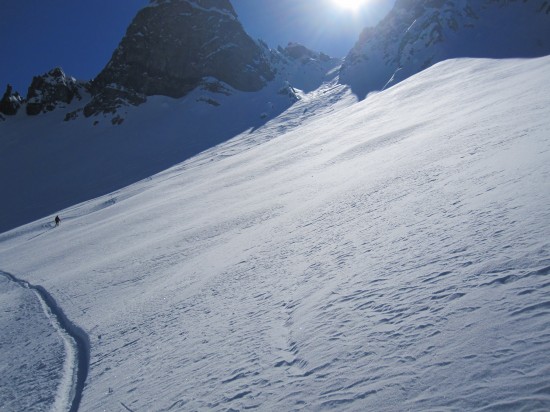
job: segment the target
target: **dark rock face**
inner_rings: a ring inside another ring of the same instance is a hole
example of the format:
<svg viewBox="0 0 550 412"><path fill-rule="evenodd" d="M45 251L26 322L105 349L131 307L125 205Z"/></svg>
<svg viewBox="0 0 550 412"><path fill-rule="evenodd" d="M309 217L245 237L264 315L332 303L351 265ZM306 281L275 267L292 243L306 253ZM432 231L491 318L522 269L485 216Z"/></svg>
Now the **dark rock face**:
<svg viewBox="0 0 550 412"><path fill-rule="evenodd" d="M550 15L546 13L547 0L397 0L393 10L374 28L365 29L359 40L346 58L340 74L341 81L352 86L361 99L369 92L386 88L440 61L451 58L468 57L505 58L542 56L550 53Z"/></svg>
<svg viewBox="0 0 550 412"><path fill-rule="evenodd" d="M100 92L96 94L91 102L84 107L83 114L87 117L99 112L115 114L119 108L129 105L137 106L145 102L146 98L145 95L138 93L131 89L126 89L115 84L111 84L103 88Z"/></svg>
<svg viewBox="0 0 550 412"><path fill-rule="evenodd" d="M8 83L6 91L0 101L0 113L11 116L16 114L23 102L22 98L18 92L13 93L13 88Z"/></svg>
<svg viewBox="0 0 550 412"><path fill-rule="evenodd" d="M327 62L331 60L331 57L321 52L316 52L309 49L303 45L296 43L289 43L284 49L280 45L277 50L279 53L287 58L306 64L311 61L315 60L323 62Z"/></svg>
<svg viewBox="0 0 550 412"><path fill-rule="evenodd" d="M134 19L108 64L93 82L93 89L98 92L111 84L115 84L143 95L164 95L176 98L184 95L198 86L204 77L213 77L228 84L236 89L246 91L255 91L261 89L267 81L273 78L273 74L261 48L245 33L237 18L235 11L228 0L153 0L151 5L140 11Z"/></svg>
<svg viewBox="0 0 550 412"><path fill-rule="evenodd" d="M28 115L35 115L53 110L61 103L70 104L75 97L81 99L78 82L73 78L66 76L61 68L56 68L43 75L34 77L30 87L29 86L27 97L27 105L26 110Z"/></svg>
<svg viewBox="0 0 550 412"><path fill-rule="evenodd" d="M146 96L136 92L131 89L126 89L115 84L110 84L99 91L87 105L74 111L67 113L64 120L67 121L77 119L82 112L86 118L99 113L115 115L112 124L122 124L120 115L117 114L120 108L131 105L136 106L146 102Z"/></svg>
<svg viewBox="0 0 550 412"><path fill-rule="evenodd" d="M278 50L282 53L293 59L305 61L309 59L317 59L325 61L331 58L322 53L317 53L311 50L300 44L296 43L289 43L283 50L280 46Z"/></svg>
<svg viewBox="0 0 550 412"><path fill-rule="evenodd" d="M65 121L78 118L80 114L88 117L100 114L117 115L123 106L134 106L144 103L149 95L162 95L177 98L185 95L199 86L207 79L212 79L242 91L258 91L274 78L275 74L270 62L270 50L250 38L243 29L229 0L151 0L150 5L138 12L109 62L93 81L86 84L77 83L75 79L66 76L61 69L57 68L44 75L35 77L28 91L26 110L30 116L53 110L61 104L70 104L76 96L80 101L83 91L91 93L91 99L86 105L66 114Z"/></svg>

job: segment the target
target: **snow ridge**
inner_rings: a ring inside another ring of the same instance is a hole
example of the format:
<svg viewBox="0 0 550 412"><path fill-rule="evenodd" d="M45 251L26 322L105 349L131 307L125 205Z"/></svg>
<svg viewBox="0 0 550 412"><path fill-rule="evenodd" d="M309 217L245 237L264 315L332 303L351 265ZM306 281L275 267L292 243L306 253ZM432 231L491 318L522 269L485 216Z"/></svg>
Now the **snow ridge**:
<svg viewBox="0 0 550 412"><path fill-rule="evenodd" d="M54 298L41 285L33 285L26 281L22 280L11 274L4 271L0 270L0 274L12 282L26 289L32 290L36 295L45 313L50 320L53 326L63 339L66 356L63 367L63 377L58 387L54 405L52 407L52 411L65 411L74 412L78 411L86 379L88 374L90 354L90 347L88 335L80 328L72 323L57 304Z"/></svg>

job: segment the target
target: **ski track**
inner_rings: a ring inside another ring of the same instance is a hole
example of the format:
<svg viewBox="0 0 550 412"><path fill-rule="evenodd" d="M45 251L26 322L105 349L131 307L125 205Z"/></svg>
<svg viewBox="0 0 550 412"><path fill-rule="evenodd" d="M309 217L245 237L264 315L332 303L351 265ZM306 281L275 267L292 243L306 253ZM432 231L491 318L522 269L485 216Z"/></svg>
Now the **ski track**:
<svg viewBox="0 0 550 412"><path fill-rule="evenodd" d="M65 315L52 296L42 287L38 285L33 285L6 272L0 270L0 274L8 280L22 288L31 290L37 298L43 311L50 323L62 340L65 353L61 375L54 400L51 406L51 411L65 411L74 412L78 411L89 367L89 340L85 332L70 321ZM41 400L32 402L40 405Z"/></svg>
<svg viewBox="0 0 550 412"><path fill-rule="evenodd" d="M63 304L89 332L93 350L82 410L178 411L183 410L393 411L402 410L549 410L550 297L550 219L548 181L548 85L519 75L515 65L524 65L540 79L549 66L548 58L529 62L450 62L379 94L335 116L329 125L314 116L288 126L286 117L211 150L139 184L70 209L71 217L42 237L43 221L3 236L7 244L2 251L11 272L29 270L33 279L45 275ZM512 78L486 88L482 83L503 74ZM35 261L26 257L39 248L49 251ZM318 109L319 117L330 112L323 104L333 104L329 95ZM430 94L433 72L442 80ZM341 90L334 90L334 99L341 99ZM440 107L430 105L437 96Z"/></svg>

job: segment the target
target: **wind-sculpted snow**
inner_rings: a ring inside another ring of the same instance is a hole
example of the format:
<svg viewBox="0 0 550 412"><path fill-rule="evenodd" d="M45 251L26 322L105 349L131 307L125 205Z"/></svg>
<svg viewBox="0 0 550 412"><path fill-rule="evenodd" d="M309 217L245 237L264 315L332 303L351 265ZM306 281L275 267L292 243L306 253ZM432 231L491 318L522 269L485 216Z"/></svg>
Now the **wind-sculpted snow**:
<svg viewBox="0 0 550 412"><path fill-rule="evenodd" d="M11 273L24 273L35 284L45 285L68 316L90 333L90 372L81 403L81 411L113 410L154 411L207 410L341 410L352 411L451 410L549 410L550 286L550 133L550 58L531 60L458 60L444 62L360 103L335 105L329 96L345 98L341 88L324 88L324 107L310 95L313 114L301 123L285 129L293 111L136 185L66 210L60 227L45 231L41 220L0 236L0 262Z"/></svg>

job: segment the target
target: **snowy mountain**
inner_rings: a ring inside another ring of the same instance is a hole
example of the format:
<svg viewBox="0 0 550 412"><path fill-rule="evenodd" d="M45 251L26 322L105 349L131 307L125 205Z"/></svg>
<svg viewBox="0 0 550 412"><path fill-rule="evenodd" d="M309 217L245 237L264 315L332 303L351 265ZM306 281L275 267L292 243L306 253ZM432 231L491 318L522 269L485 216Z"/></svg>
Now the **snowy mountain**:
<svg viewBox="0 0 550 412"><path fill-rule="evenodd" d="M53 110L58 102L69 104L76 95L81 101L83 95L88 95L77 109L66 114L65 120L73 120L82 115L95 118L101 114L111 118L113 124L118 125L124 121L126 107L144 104L149 96L163 96L180 98L205 85L210 91L226 95L233 90L255 92L265 88L272 82L307 83L308 91L320 86L327 76L327 72L340 65L341 61L310 50L298 44L290 44L285 49L270 50L264 42L252 40L243 29L229 0L177 0L173 1L151 0L151 4L138 12L106 67L91 82L78 82L58 68L34 79L24 100L9 87L0 103L0 113L12 117L22 105L28 114L33 115ZM294 84L294 88L300 88L300 84ZM293 75L301 73L298 79Z"/></svg>
<svg viewBox="0 0 550 412"><path fill-rule="evenodd" d="M299 102L306 95L322 98L317 107L325 107L326 89L335 86L341 93L349 85L357 97L363 98L368 91L382 89L448 57L464 56L485 57L533 56L549 53L550 10L538 0L461 2L398 1L393 11L375 28L366 30L339 70L343 62L297 44L270 50L263 42L252 40L243 29L229 1L197 0L155 0L137 14L106 67L91 81L78 81L58 68L34 78L25 99L8 87L0 103L0 175L0 192L7 193L0 215L0 232L19 226L74 204L121 188L148 177L229 139L246 130L255 130L288 110L298 118L287 118L295 125L315 112Z"/></svg>
<svg viewBox="0 0 550 412"><path fill-rule="evenodd" d="M368 29L344 62L295 43L274 50L247 37L228 0L154 0L136 16L106 68L89 82L75 79L58 68L34 78L25 98L8 87L0 102L0 411L233 411L238 410L371 411L545 411L550 410L550 281L550 57L530 58L548 52L549 4L535 0L398 1L392 13L375 29Z"/></svg>
<svg viewBox="0 0 550 412"><path fill-rule="evenodd" d="M60 107L63 108L75 99L81 100L84 93L88 85L66 75L61 68L56 68L41 76L35 76L28 90L27 97L25 101L26 113L29 115L36 115L54 110Z"/></svg>
<svg viewBox="0 0 550 412"><path fill-rule="evenodd" d="M550 57L518 60L459 59L442 62L358 103L349 90L333 81L305 94L287 110L254 129L235 129L233 138L143 181L61 211L62 224L55 228L49 216L0 235L0 404L5 411L66 410L92 411L297 410L394 411L411 410L540 411L549 410L550 240ZM198 90L180 100L156 97L130 111L121 127L101 123L95 130L116 130L128 143L142 144L129 124L149 122L152 111L171 124L154 135L165 139L181 112L225 109L225 99L218 107L195 102L207 90ZM55 111L31 118L14 117L34 134L59 120ZM81 118L64 124L65 156L71 158L75 149L69 140L88 124ZM251 95L235 91L230 100Z"/></svg>
<svg viewBox="0 0 550 412"><path fill-rule="evenodd" d="M293 106L294 112L303 108L298 102L304 92L310 92L336 80L341 61L296 44L270 51L264 43L254 41L244 32L229 1L196 0L155 1L138 13L105 69L91 82L78 81L57 68L33 79L25 100L8 88L0 104L4 121L0 121L0 177L0 192L7 193L0 212L0 233L74 204L108 193L150 176L233 137L246 130L254 130ZM312 113L300 112L297 118L308 117Z"/></svg>
<svg viewBox="0 0 550 412"><path fill-rule="evenodd" d="M544 0L397 0L393 10L376 27L365 29L359 40L346 58L341 71L341 81L350 85L359 97L363 98L371 91L381 90L429 67L435 63L451 58L465 57L503 58L544 56L550 53L550 3Z"/></svg>
<svg viewBox="0 0 550 412"><path fill-rule="evenodd" d="M91 95L85 94L81 101L75 99L65 107L30 118L23 109L0 124L0 192L5 193L0 210L0 231L4 231L47 215L69 206L113 191L150 176L244 132L256 130L281 113L287 113L288 127L299 125L302 120L314 114L316 105L308 106L310 96L304 96L300 89L291 85L284 77L278 77L258 93L241 92L212 78L204 80L198 88L184 97L177 99L161 96L151 96L140 106L125 106L117 111L116 115L99 115L88 119L82 116L70 121L63 121L89 100ZM319 110L328 110L323 104L331 95L324 95L322 91L333 86L343 92L344 87L334 84L338 72L333 70L332 80L317 91ZM269 127L273 139L281 132ZM121 121L117 127L111 123Z"/></svg>
<svg viewBox="0 0 550 412"><path fill-rule="evenodd" d="M199 86L203 78L212 77L238 90L247 91L257 91L264 87L268 81L273 79L273 74L262 49L244 31L229 0L184 0L172 1L154 0L149 7L142 9L133 20L120 44L105 68L93 81L93 88L100 97L89 103L84 112L89 116L101 111L109 112L115 109L112 105L106 104L102 94L105 88L112 94L113 84L116 90L122 89L126 93L139 94L147 96L160 95L180 98Z"/></svg>

